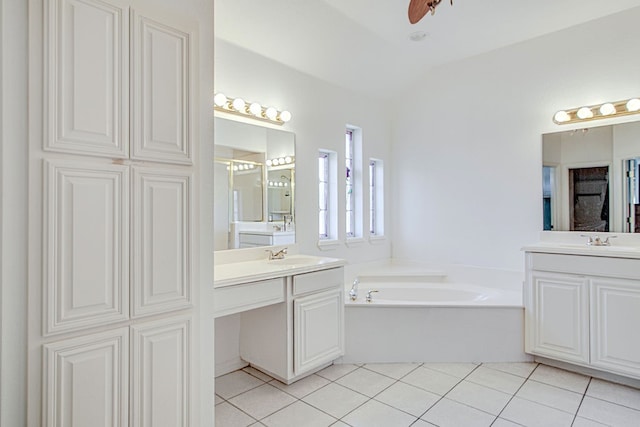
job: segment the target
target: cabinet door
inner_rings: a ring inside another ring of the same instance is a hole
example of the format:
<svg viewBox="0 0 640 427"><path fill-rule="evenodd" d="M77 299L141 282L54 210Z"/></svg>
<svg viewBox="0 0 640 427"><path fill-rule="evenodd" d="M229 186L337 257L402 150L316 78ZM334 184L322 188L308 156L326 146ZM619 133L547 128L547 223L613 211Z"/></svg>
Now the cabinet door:
<svg viewBox="0 0 640 427"><path fill-rule="evenodd" d="M640 339L637 332L640 328L640 281L617 279L603 279L592 279L591 305L592 309L592 365L616 372L640 377Z"/></svg>
<svg viewBox="0 0 640 427"><path fill-rule="evenodd" d="M533 322L534 320L532 351L533 353L563 360L584 363L589 363L589 315L588 284L586 279L576 276L553 273L543 273L534 271L532 275L533 297Z"/></svg>
<svg viewBox="0 0 640 427"><path fill-rule="evenodd" d="M151 168L133 167L134 188L133 193L134 206L133 213L133 250L132 317L136 317L191 307L192 267L192 177L189 171L164 168Z"/></svg>
<svg viewBox="0 0 640 427"><path fill-rule="evenodd" d="M193 131L192 127L195 95L193 88L195 72L194 54L197 50L195 39L194 25L190 23L178 22L176 17L163 17L160 22L146 15L146 11L136 8L132 18L132 91L133 97L132 150L131 157L135 159L184 164L191 164Z"/></svg>
<svg viewBox="0 0 640 427"><path fill-rule="evenodd" d="M344 351L344 334L342 289L323 292L294 299L294 374L298 375L329 362L342 355Z"/></svg>
<svg viewBox="0 0 640 427"><path fill-rule="evenodd" d="M128 327L79 338L64 340L44 346L43 425L49 427L95 426L112 427L128 425L128 392L129 388L128 375Z"/></svg>
<svg viewBox="0 0 640 427"><path fill-rule="evenodd" d="M123 158L129 155L128 126L129 85L128 7L117 5L117 1L110 0L110 4L95 0L51 0L44 2L47 6L46 31L46 56L48 60L44 82L47 99L47 136L44 140L44 150Z"/></svg>
<svg viewBox="0 0 640 427"><path fill-rule="evenodd" d="M190 425L191 379L191 317L182 317L137 325L132 327L132 371L131 392L132 396L131 427L185 427Z"/></svg>
<svg viewBox="0 0 640 427"><path fill-rule="evenodd" d="M74 330L128 319L129 313L129 181L128 168L124 166L82 161L44 161L45 186L44 197L44 247L45 277L43 290L45 314L44 319L45 334Z"/></svg>

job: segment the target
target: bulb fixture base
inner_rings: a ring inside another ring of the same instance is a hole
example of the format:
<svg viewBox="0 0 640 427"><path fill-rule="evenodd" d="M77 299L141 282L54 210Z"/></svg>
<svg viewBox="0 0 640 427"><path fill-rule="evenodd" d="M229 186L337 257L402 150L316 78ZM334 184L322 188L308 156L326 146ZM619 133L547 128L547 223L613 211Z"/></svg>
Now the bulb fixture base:
<svg viewBox="0 0 640 427"><path fill-rule="evenodd" d="M553 122L559 125L583 122L595 120L635 114L640 114L640 98L631 98L629 99L613 102L608 102L594 105L562 110L556 112L553 117Z"/></svg>
<svg viewBox="0 0 640 427"><path fill-rule="evenodd" d="M214 96L214 110L237 115L274 124L281 125L291 120L292 116L290 112L285 110L281 111L271 106L264 106L255 102L247 102L241 98L232 98L228 97L222 93L216 93Z"/></svg>

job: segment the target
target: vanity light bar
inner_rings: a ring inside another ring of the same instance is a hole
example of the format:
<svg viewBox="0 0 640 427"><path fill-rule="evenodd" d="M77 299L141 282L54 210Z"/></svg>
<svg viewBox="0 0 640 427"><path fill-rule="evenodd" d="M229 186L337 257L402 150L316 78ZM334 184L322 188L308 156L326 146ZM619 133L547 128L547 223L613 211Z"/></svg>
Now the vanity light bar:
<svg viewBox="0 0 640 427"><path fill-rule="evenodd" d="M266 165L270 167L273 166L285 165L289 165L295 163L295 159L293 157L289 156L285 156L285 157L276 158L272 159L267 159L266 161Z"/></svg>
<svg viewBox="0 0 640 427"><path fill-rule="evenodd" d="M282 125L291 120L292 116L290 112L285 110L281 111L272 106L267 107L255 102L250 103L240 98L230 98L222 93L216 93L214 96L214 110L221 111L272 123Z"/></svg>
<svg viewBox="0 0 640 427"><path fill-rule="evenodd" d="M601 119L634 114L640 114L640 98L632 98L626 100L611 102L589 106L585 106L567 110L561 110L555 113L553 117L554 123L561 125Z"/></svg>

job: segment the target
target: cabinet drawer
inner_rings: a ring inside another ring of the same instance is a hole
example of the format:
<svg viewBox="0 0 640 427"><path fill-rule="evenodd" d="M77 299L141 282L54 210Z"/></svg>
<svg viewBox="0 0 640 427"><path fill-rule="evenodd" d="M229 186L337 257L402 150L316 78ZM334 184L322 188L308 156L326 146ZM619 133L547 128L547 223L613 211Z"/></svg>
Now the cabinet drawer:
<svg viewBox="0 0 640 427"><path fill-rule="evenodd" d="M239 240L240 244L259 245L272 245L272 237L268 235L260 234L243 233L239 233Z"/></svg>
<svg viewBox="0 0 640 427"><path fill-rule="evenodd" d="M550 254L540 253L531 253L531 268L534 270L554 272L573 273L572 274L606 277L614 277L634 279L640 279L639 261L635 259L615 258L610 257L567 255Z"/></svg>
<svg viewBox="0 0 640 427"><path fill-rule="evenodd" d="M218 317L285 301L285 283L283 278L274 279L229 286L215 289L214 307L215 317Z"/></svg>
<svg viewBox="0 0 640 427"><path fill-rule="evenodd" d="M336 287L342 287L344 282L344 273L343 268L333 268L335 269L324 270L315 272L296 275L293 278L293 295L298 295L306 293L319 291Z"/></svg>

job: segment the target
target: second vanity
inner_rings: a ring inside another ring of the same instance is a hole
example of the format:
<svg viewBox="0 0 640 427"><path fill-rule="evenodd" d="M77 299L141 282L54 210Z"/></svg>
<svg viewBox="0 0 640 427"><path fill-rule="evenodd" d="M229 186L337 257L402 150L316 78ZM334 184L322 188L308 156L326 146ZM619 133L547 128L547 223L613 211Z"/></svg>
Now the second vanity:
<svg viewBox="0 0 640 427"><path fill-rule="evenodd" d="M640 381L640 341L638 333L640 329L640 248L635 241L623 242L618 239L613 246L588 246L584 238L572 236L570 241L545 241L525 247L526 277L524 297L525 301L525 351L534 355Z"/></svg>
<svg viewBox="0 0 640 427"><path fill-rule="evenodd" d="M339 259L301 255L289 255L282 259L268 260L263 254L261 259L254 259L237 262L216 263L214 274L214 304L216 317L239 313L241 317L240 338L240 357L252 366L287 384L291 383L327 366L344 354L344 261Z"/></svg>

